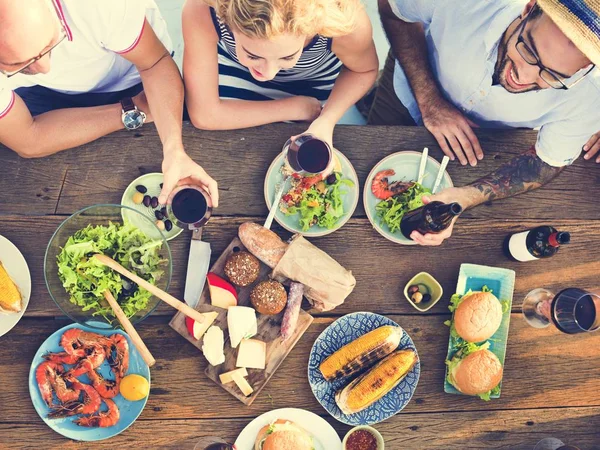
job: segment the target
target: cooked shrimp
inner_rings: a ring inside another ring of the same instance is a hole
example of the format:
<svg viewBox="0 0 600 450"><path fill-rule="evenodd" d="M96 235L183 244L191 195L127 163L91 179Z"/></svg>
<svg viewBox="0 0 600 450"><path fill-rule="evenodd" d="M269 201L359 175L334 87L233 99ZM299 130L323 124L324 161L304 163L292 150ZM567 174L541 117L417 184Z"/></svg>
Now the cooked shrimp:
<svg viewBox="0 0 600 450"><path fill-rule="evenodd" d="M127 339L122 334L114 334L110 336L112 343L110 352L107 352L107 356L110 367L115 375L115 379L119 382L124 377L128 370L129 362L129 347Z"/></svg>
<svg viewBox="0 0 600 450"><path fill-rule="evenodd" d="M49 361L44 361L36 368L36 380L43 400L48 406L52 406L53 394L53 390L52 383L54 378L60 373L64 372L63 366Z"/></svg>
<svg viewBox="0 0 600 450"><path fill-rule="evenodd" d="M59 364L65 364L72 365L77 363L81 358L81 357L65 352L58 352L56 353L47 353L42 357L49 361Z"/></svg>
<svg viewBox="0 0 600 450"><path fill-rule="evenodd" d="M62 404L75 401L79 399L81 391L73 387L68 387L66 379L62 375L57 373L56 375L51 381L52 386L57 397Z"/></svg>
<svg viewBox="0 0 600 450"><path fill-rule="evenodd" d="M388 188L388 179L387 177L395 175L395 171L390 169L386 170L383 170L377 173L373 179L371 187L372 192L377 198L382 199L386 199L390 198L394 194Z"/></svg>
<svg viewBox="0 0 600 450"><path fill-rule="evenodd" d="M99 373L93 369L87 372L89 377L92 382L93 386L103 398L114 398L119 392L120 378L113 380L106 379Z"/></svg>
<svg viewBox="0 0 600 450"><path fill-rule="evenodd" d="M104 346L109 344L109 338L99 334L91 332L86 332L78 328L71 328L63 333L60 344L65 349L66 353L82 357L86 356L85 350L87 347L98 346Z"/></svg>
<svg viewBox="0 0 600 450"><path fill-rule="evenodd" d="M77 425L87 427L109 427L114 426L118 422L120 417L120 413L118 408L116 404L112 400L108 399L103 399L108 408L107 412L101 412L95 415L90 416L81 418L74 421Z"/></svg>
<svg viewBox="0 0 600 450"><path fill-rule="evenodd" d="M102 400L98 392L93 387L93 386L81 383L74 378L68 378L68 381L72 383L73 388L82 392L84 398L82 402L78 400L66 403L63 405L57 405L51 408L51 411L48 415L49 418L59 418L81 414L93 414L100 408Z"/></svg>
<svg viewBox="0 0 600 450"><path fill-rule="evenodd" d="M104 347L98 345L91 347L87 347L85 350L87 355L78 362L67 374L68 376L75 377L82 375L85 373L97 368L105 361L106 355Z"/></svg>

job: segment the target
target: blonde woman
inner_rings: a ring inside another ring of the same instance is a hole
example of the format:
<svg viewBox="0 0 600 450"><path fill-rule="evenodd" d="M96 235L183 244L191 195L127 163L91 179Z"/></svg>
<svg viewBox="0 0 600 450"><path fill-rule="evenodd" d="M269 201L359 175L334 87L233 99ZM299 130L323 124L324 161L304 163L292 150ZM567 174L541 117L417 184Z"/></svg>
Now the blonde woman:
<svg viewBox="0 0 600 450"><path fill-rule="evenodd" d="M334 126L348 109L368 91L375 81L378 65L370 21L359 0L187 0L183 13L183 31L185 46L183 67L188 113L193 124L200 129L236 129L283 121L312 121L307 131L331 144Z"/></svg>

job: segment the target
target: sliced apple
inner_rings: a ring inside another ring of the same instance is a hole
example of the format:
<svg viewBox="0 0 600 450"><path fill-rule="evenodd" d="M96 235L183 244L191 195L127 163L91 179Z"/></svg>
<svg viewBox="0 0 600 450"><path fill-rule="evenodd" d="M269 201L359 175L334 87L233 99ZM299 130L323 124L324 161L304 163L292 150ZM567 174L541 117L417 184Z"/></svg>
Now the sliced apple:
<svg viewBox="0 0 600 450"><path fill-rule="evenodd" d="M185 321L187 329L191 336L195 338L196 340L200 340L204 334L216 319L219 313L216 312L208 312L203 314L204 318L205 316L205 321L201 323L197 322L190 317L186 317Z"/></svg>
<svg viewBox="0 0 600 450"><path fill-rule="evenodd" d="M232 306L237 306L237 293L234 287L228 282L212 272L207 274L207 278L212 305L222 308L227 309Z"/></svg>

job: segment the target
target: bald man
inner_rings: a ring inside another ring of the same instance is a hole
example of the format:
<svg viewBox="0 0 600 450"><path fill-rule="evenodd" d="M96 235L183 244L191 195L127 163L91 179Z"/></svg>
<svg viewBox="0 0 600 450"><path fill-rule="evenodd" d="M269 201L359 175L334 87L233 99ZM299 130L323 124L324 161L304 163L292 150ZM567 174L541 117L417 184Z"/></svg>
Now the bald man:
<svg viewBox="0 0 600 450"><path fill-rule="evenodd" d="M137 130L147 122L154 121L163 145L163 160L164 186L158 201L166 205L168 195L178 183L204 185L209 191L214 203L218 204L217 183L185 153L182 138L183 82L171 55L171 42L164 22L153 0L6 0L0 0L0 74L0 136L0 142L26 158L41 157L84 144L120 129Z"/></svg>

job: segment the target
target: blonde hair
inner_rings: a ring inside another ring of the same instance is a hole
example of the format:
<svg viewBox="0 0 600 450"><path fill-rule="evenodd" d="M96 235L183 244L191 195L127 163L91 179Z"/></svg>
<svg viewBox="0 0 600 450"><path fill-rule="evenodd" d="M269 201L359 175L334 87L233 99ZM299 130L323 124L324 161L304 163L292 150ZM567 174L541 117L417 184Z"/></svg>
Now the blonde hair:
<svg viewBox="0 0 600 450"><path fill-rule="evenodd" d="M214 8L218 16L230 27L251 38L268 39L285 34L300 36L313 36L317 34L327 37L334 37L347 35L353 32L357 26L358 16L363 7L359 0L204 0L206 4Z"/></svg>

